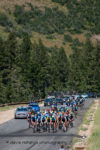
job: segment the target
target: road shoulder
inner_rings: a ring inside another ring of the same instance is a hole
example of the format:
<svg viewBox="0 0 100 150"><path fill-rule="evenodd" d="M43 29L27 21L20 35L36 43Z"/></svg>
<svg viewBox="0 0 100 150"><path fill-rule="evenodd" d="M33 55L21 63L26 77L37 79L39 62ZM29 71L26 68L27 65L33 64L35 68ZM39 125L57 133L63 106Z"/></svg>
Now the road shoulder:
<svg viewBox="0 0 100 150"><path fill-rule="evenodd" d="M80 149L85 150L87 149L88 145L88 141L90 138L93 132L95 121L95 116L97 112L99 107L100 107L99 104L99 100L95 100L91 107L89 109L87 113L86 111L86 114L83 120L83 122L79 128L79 130L78 134L83 137L82 139L74 138L73 142L74 144L73 149L76 150L80 148Z"/></svg>

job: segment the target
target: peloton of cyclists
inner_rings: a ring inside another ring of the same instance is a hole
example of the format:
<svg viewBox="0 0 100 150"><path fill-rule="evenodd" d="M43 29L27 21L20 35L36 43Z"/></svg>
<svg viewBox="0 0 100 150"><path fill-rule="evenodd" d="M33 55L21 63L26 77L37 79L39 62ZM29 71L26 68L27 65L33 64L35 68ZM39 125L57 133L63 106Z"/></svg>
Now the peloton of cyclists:
<svg viewBox="0 0 100 150"><path fill-rule="evenodd" d="M73 122L75 118L77 115L78 107L79 105L78 100L74 100L74 98L72 101L68 101L66 104L66 106L60 107L50 108L36 113L33 109L31 113L30 111L27 118L29 124L29 128L31 125L33 128L34 133L36 131L41 131L41 130L50 132L52 130L53 132L57 132L59 130L57 129L61 130L65 131L63 132L67 131L67 130L69 126L73 127ZM85 103L84 99L82 99L79 101L81 105Z"/></svg>

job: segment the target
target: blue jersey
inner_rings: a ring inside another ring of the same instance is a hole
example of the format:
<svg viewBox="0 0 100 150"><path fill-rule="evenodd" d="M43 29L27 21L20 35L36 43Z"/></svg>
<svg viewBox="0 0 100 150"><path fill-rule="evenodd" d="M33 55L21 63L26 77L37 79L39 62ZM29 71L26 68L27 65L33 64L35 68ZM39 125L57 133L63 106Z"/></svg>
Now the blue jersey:
<svg viewBox="0 0 100 150"><path fill-rule="evenodd" d="M44 115L42 118L42 122L45 122L46 118Z"/></svg>
<svg viewBox="0 0 100 150"><path fill-rule="evenodd" d="M37 119L37 120L40 124L41 121L41 119L40 115Z"/></svg>

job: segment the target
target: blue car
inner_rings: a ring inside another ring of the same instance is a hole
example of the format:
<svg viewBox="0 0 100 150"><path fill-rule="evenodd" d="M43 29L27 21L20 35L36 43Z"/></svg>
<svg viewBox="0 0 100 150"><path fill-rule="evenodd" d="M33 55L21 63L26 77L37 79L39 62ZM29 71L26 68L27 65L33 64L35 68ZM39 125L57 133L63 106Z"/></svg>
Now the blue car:
<svg viewBox="0 0 100 150"><path fill-rule="evenodd" d="M51 106L53 101L55 101L55 98L46 98L44 102L44 106Z"/></svg>
<svg viewBox="0 0 100 150"><path fill-rule="evenodd" d="M39 107L38 103L31 103L27 106L31 106L34 111L36 112L40 111L40 107Z"/></svg>
<svg viewBox="0 0 100 150"><path fill-rule="evenodd" d="M59 104L63 105L64 101L63 103L63 99L59 98L57 98L56 101L57 104Z"/></svg>

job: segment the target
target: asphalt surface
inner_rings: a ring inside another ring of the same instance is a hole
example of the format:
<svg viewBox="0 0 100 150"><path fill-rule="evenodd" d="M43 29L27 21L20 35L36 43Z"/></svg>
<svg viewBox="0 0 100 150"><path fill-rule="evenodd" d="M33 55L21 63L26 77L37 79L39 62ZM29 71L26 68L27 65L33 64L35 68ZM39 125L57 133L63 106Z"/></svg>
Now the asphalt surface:
<svg viewBox="0 0 100 150"><path fill-rule="evenodd" d="M72 129L70 126L67 132L59 131L56 133L49 133L45 132L37 133L33 133L32 128L30 128L29 130L27 121L24 119L13 119L1 125L0 126L0 150L58 150L61 144L64 144L65 146L65 147L70 144L72 144L73 137L77 137L82 138L81 136L77 135L77 130L82 121L84 114L87 110L90 105L91 105L94 100L95 99L87 99L84 107L79 109L77 117L74 122L74 126Z"/></svg>

